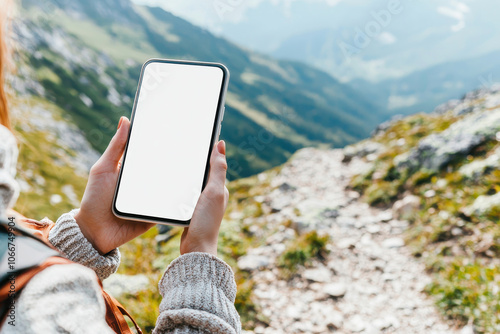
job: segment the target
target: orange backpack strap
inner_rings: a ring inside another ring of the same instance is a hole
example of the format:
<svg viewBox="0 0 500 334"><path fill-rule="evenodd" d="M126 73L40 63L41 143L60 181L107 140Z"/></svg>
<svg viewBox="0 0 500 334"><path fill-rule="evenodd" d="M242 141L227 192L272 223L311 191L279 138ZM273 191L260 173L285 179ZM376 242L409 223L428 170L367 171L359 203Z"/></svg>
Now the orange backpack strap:
<svg viewBox="0 0 500 334"><path fill-rule="evenodd" d="M142 334L141 329L133 318L118 301L102 289L103 296L106 304L106 320L108 324L116 333L133 334L125 318L126 315L130 319L137 331L137 333Z"/></svg>
<svg viewBox="0 0 500 334"><path fill-rule="evenodd" d="M38 266L31 268L20 273L15 275L15 293L19 294L20 292L28 283L33 277L45 269L53 265L62 264L72 264L73 262L68 259L61 257L54 256L49 258L44 262ZM9 298L10 284L6 284L0 288L0 302L3 303Z"/></svg>

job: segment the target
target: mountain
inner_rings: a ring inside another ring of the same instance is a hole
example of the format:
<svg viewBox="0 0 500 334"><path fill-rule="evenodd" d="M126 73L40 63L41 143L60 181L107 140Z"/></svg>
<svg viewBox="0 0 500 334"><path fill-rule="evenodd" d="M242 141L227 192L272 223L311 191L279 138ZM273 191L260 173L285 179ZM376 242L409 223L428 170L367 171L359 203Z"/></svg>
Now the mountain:
<svg viewBox="0 0 500 334"><path fill-rule="evenodd" d="M307 11L300 7L306 5L298 2L290 7L288 16L295 18L288 21L288 25L304 25L304 30L283 38L279 46L270 54L283 59L292 59L305 62L326 71L335 77L347 82L357 78L375 82L402 77L442 63L463 60L476 57L500 50L500 38L490 32L500 28L494 13L500 9L498 2L490 0L480 2L439 0L439 1L426 0L415 3L407 2L391 8L386 1L340 1L332 7L323 3L324 11L329 12L333 19L326 23L322 14L318 19L323 25L314 28L306 21L314 19L311 11ZM301 9L305 18L298 17Z"/></svg>
<svg viewBox="0 0 500 334"><path fill-rule="evenodd" d="M22 52L24 84L19 90L25 93L36 95L62 108L70 119L82 130L93 147L101 153L115 130L115 124L121 115L130 115L141 64L148 59L156 57L190 59L221 62L228 66L231 76L225 119L221 136L228 144L229 175L231 179L254 174L285 162L297 149L307 146L329 146L340 147L365 137L377 124L379 111L358 92L334 79L325 73L303 64L291 61L279 61L241 48L161 9L134 5L127 0L87 1L70 1L48 0L43 2L23 0L20 18L14 26ZM29 90L29 80L40 81L42 91Z"/></svg>
<svg viewBox="0 0 500 334"><path fill-rule="evenodd" d="M374 103L378 103L382 109L387 110L387 117L396 114L403 114L407 115L418 112L431 109L444 101L461 98L465 93L479 87L488 88L500 83L500 50L485 55L468 59L440 64L436 65L401 78L385 80L375 84L364 80L353 80L350 84L354 87L372 97Z"/></svg>
<svg viewBox="0 0 500 334"><path fill-rule="evenodd" d="M494 14L499 9L499 3L491 0L480 2L439 0L401 3L396 15L390 12L386 2L361 0L354 2L342 1L326 11L330 11L333 18L328 25L325 21L322 27L291 34L271 54L282 59L292 59L305 62L329 73L333 76L361 91L384 111L389 119L394 114L409 114L431 109L436 105L451 99L457 99L470 90L500 82L500 37L490 32L500 29L500 25ZM290 10L292 17L301 5L297 3ZM294 16L295 20L305 20ZM355 10L361 6L362 10Z"/></svg>

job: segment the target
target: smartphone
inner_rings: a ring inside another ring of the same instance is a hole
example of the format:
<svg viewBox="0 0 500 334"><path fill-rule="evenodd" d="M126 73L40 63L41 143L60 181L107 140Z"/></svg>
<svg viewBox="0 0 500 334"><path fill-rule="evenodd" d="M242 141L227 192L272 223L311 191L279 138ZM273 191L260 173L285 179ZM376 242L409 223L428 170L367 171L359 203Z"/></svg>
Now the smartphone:
<svg viewBox="0 0 500 334"><path fill-rule="evenodd" d="M229 71L224 65L216 63L158 59L153 59L146 62L142 68L132 114L130 131L119 174L112 206L113 214L120 218L138 221L172 225L189 226L195 207L208 179L210 155L219 137L224 113L225 97L229 79Z"/></svg>

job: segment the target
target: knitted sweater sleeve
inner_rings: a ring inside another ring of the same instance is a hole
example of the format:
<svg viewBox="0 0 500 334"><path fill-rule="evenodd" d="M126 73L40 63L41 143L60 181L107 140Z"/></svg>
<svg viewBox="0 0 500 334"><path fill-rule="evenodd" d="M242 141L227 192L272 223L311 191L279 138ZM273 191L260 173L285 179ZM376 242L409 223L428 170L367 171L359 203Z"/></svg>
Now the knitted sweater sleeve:
<svg viewBox="0 0 500 334"><path fill-rule="evenodd" d="M160 306L160 314L153 334L166 333L178 334L189 333L209 333L220 334L241 333L241 325L240 318L234 306L236 294L236 285L231 268L224 262L218 258L207 253L191 253L180 256L170 264L159 283L159 289L163 299Z"/></svg>
<svg viewBox="0 0 500 334"><path fill-rule="evenodd" d="M51 230L49 234L49 240L51 244L73 261L94 270L100 279L104 280L116 271L120 263L120 251L116 249L105 255L100 255L99 253L85 237L81 231L74 217L79 209L75 209L68 213L64 214L57 220L55 225Z"/></svg>

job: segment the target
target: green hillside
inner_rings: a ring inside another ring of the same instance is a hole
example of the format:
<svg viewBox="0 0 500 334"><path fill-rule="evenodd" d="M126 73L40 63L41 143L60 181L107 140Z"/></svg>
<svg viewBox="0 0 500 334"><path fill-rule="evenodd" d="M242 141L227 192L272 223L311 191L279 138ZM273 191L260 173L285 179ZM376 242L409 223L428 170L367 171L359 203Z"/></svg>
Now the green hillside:
<svg viewBox="0 0 500 334"><path fill-rule="evenodd" d="M226 115L221 137L228 141L228 151L231 179L251 175L285 162L298 148L322 145L340 147L365 137L378 122L378 111L357 92L338 82L327 74L300 63L277 60L245 50L159 8L133 6L129 0L97 1L46 1L41 4L32 0L24 0L20 25L28 30L17 29L26 61L35 71L45 90L44 96L65 110L83 131L94 148L102 152L114 130L114 125L121 115L130 115L141 64L149 58L157 57L191 59L222 62L231 70L231 78Z"/></svg>

